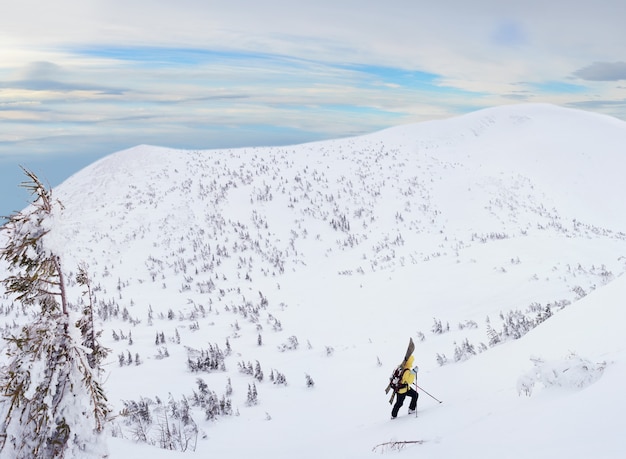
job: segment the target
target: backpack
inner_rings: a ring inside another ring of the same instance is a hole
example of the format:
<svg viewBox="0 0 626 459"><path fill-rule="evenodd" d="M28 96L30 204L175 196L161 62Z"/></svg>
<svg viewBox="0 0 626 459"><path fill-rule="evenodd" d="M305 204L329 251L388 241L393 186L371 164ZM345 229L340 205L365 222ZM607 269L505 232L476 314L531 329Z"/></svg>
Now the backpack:
<svg viewBox="0 0 626 459"><path fill-rule="evenodd" d="M399 365L393 372L390 378L389 386L396 392L407 385L406 383L402 383L402 379L405 371L409 371L403 365Z"/></svg>

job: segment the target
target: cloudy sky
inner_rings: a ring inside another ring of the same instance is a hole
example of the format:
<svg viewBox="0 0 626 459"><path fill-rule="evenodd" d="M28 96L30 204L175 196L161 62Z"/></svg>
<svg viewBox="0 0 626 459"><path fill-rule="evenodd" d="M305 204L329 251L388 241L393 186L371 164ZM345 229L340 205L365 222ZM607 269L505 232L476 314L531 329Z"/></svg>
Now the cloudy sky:
<svg viewBox="0 0 626 459"><path fill-rule="evenodd" d="M0 216L22 208L25 201L16 186L22 179L18 164L31 168L53 186L101 156L139 144L201 149L242 146L279 145L361 134L404 123L445 118L500 104L543 102L604 113L626 120L626 2L622 0L527 0L523 1L467 0L310 0L61 0L0 0Z"/></svg>

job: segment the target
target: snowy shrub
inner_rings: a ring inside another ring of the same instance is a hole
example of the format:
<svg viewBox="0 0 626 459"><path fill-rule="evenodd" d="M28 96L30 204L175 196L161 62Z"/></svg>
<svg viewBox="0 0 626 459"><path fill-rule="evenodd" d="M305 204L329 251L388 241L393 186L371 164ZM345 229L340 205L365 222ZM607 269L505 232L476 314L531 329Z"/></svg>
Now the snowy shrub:
<svg viewBox="0 0 626 459"><path fill-rule="evenodd" d="M146 398L142 398L138 401L123 401L124 407L120 414L120 415L124 420L125 425L129 426L134 440L141 442L148 442L148 432L152 423L152 416L150 407L153 403L152 400Z"/></svg>
<svg viewBox="0 0 626 459"><path fill-rule="evenodd" d="M222 415L232 415L233 413L231 400L228 396L224 396L220 399L215 392L209 389L207 384L203 379L199 378L196 381L198 388L198 392L194 391L191 400L192 405L199 407L205 412L206 418L208 420L213 420ZM230 386L230 378L228 383Z"/></svg>
<svg viewBox="0 0 626 459"><path fill-rule="evenodd" d="M577 299L579 299L584 298L587 294L583 288L579 286L576 286L572 288L572 290L576 295Z"/></svg>
<svg viewBox="0 0 626 459"><path fill-rule="evenodd" d="M268 314L268 317L267 322L272 325L272 329L277 332L282 331L282 325L280 321L281 320L276 319L272 314Z"/></svg>
<svg viewBox="0 0 626 459"><path fill-rule="evenodd" d="M213 345L209 345L209 349L204 349L198 350L187 347L188 356L187 365L189 370L193 372L198 372L202 371L206 372L217 371L225 371L225 356L217 344Z"/></svg>
<svg viewBox="0 0 626 459"><path fill-rule="evenodd" d="M312 378L309 374L305 374L306 385L309 389L310 388L314 387L315 384Z"/></svg>
<svg viewBox="0 0 626 459"><path fill-rule="evenodd" d="M489 339L489 346L494 346L501 342L501 337L499 333L493 329L491 325L488 320L487 327L487 335Z"/></svg>
<svg viewBox="0 0 626 459"><path fill-rule="evenodd" d="M350 224L348 220L346 215L342 214L338 214L337 219L331 219L330 224L333 228L335 230L346 232L350 232Z"/></svg>
<svg viewBox="0 0 626 459"><path fill-rule="evenodd" d="M594 363L573 353L572 354L561 360L547 362L539 358L530 358L535 367L518 379L517 386L518 393L530 396L536 383L541 383L546 388L555 386L567 388L583 388L597 381L602 376L607 362Z"/></svg>
<svg viewBox="0 0 626 459"><path fill-rule="evenodd" d="M272 370L270 374L270 381L277 385L282 385L286 386L287 385L287 381L285 375L275 370Z"/></svg>
<svg viewBox="0 0 626 459"><path fill-rule="evenodd" d="M416 445L423 444L425 440L410 440L408 441L391 441L379 444L373 447L372 451L376 452L380 452L382 454L389 451L397 451L397 452L401 451L405 448L410 445Z"/></svg>
<svg viewBox="0 0 626 459"><path fill-rule="evenodd" d="M232 351L232 349L228 337L225 344L226 348L226 349L224 353L225 356L227 356L231 355Z"/></svg>
<svg viewBox="0 0 626 459"><path fill-rule="evenodd" d="M168 404L163 404L158 397L154 400L147 398L142 398L138 401L124 401L124 408L120 414L127 429L135 441L145 443L169 450L180 451L195 450L197 441L198 430L197 425L190 413L189 403L185 397L179 401L174 400L170 393Z"/></svg>
<svg viewBox="0 0 626 459"><path fill-rule="evenodd" d="M487 335L489 339L489 346L494 346L505 341L519 339L531 330L550 318L555 312L563 309L571 304L568 300L562 300L544 305L534 302L529 305L524 312L516 309L506 313L500 312L500 318L502 321L502 329L499 331L493 328L488 316L486 320L487 324Z"/></svg>
<svg viewBox="0 0 626 459"><path fill-rule="evenodd" d="M231 378L228 378L226 388L226 396L230 397L232 395L233 391L231 380Z"/></svg>
<svg viewBox="0 0 626 459"><path fill-rule="evenodd" d="M599 273L595 273L600 276L603 284L607 284L608 283L614 279L614 276L612 272L608 271L605 265L601 265Z"/></svg>
<svg viewBox="0 0 626 459"><path fill-rule="evenodd" d="M254 373L254 377L257 381L262 382L264 378L264 375L260 365L259 361L256 361L256 363Z"/></svg>
<svg viewBox="0 0 626 459"><path fill-rule="evenodd" d="M472 356L476 355L476 351L474 345L470 343L467 338L459 345L455 342L454 360L457 362L469 359Z"/></svg>
<svg viewBox="0 0 626 459"><path fill-rule="evenodd" d="M158 352L155 356L156 359L159 360L170 357L169 356L169 353L167 347L163 346L158 348Z"/></svg>
<svg viewBox="0 0 626 459"><path fill-rule="evenodd" d="M285 352L287 350L295 350L299 347L299 343L298 340L296 336L290 336L287 342L283 343L278 346L278 350L281 352Z"/></svg>
<svg viewBox="0 0 626 459"><path fill-rule="evenodd" d="M238 364L239 372L248 375L253 376L254 374L254 369L250 361L247 364L243 361L240 362L238 362Z"/></svg>
<svg viewBox="0 0 626 459"><path fill-rule="evenodd" d="M502 233L492 232L493 233L483 234L473 233L471 237L471 241L478 241L482 243L486 243L489 241L508 239L508 235L506 233Z"/></svg>
<svg viewBox="0 0 626 459"><path fill-rule="evenodd" d="M165 337L163 332L157 332L156 335L155 343L158 347L159 344L164 344L165 342Z"/></svg>
<svg viewBox="0 0 626 459"><path fill-rule="evenodd" d="M160 442L160 446L165 449L181 451L186 451L189 449L195 451L197 440L198 430L197 425L191 415L188 401L184 398L179 401L175 401L170 394L169 402L167 406L159 405L157 411L157 417L159 420Z"/></svg>
<svg viewBox="0 0 626 459"><path fill-rule="evenodd" d="M246 405L249 406L253 406L258 404L258 393L256 387L256 386L253 382L252 385L248 384L248 389Z"/></svg>
<svg viewBox="0 0 626 459"><path fill-rule="evenodd" d="M465 320L467 321L458 324L458 326L459 330L463 330L466 328L472 329L476 329L478 328L478 324L475 321L471 320Z"/></svg>
<svg viewBox="0 0 626 459"><path fill-rule="evenodd" d="M501 334L504 338L519 339L531 330L536 326L535 322L519 310L508 311L506 315L501 312L500 316L503 321L503 329Z"/></svg>
<svg viewBox="0 0 626 459"><path fill-rule="evenodd" d="M432 333L435 334L441 334L443 333L443 329L441 321L435 318L434 319L434 323L431 329Z"/></svg>

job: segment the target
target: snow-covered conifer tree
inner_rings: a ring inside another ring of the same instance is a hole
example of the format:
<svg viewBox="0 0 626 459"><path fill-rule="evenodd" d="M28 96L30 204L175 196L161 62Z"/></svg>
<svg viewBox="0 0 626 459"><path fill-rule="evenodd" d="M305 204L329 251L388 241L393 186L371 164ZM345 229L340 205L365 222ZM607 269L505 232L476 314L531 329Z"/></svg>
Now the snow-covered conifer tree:
<svg viewBox="0 0 626 459"><path fill-rule="evenodd" d="M54 242L55 222L62 217L62 205L57 201L53 201L51 193L32 172L23 169L29 181L23 184L35 198L33 204L25 210L10 217L5 229L7 236L6 246L0 250L0 257L9 263L10 275L2 281L8 294L13 294L32 314L32 319L22 327L19 335L6 338L9 363L0 369L0 429L5 435L0 443L0 456L18 459L104 457L104 449L101 434L109 410L104 392L99 382L98 371L101 354L89 354L95 350L90 331L84 331L72 318L68 301L59 245Z"/></svg>

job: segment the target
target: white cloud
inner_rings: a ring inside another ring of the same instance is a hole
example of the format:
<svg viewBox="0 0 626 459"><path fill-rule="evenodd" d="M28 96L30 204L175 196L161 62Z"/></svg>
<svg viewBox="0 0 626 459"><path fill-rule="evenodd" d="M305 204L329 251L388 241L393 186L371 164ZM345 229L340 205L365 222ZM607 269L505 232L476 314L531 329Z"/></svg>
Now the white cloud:
<svg viewBox="0 0 626 459"><path fill-rule="evenodd" d="M464 110L505 103L512 100L582 104L626 118L622 91L610 84L599 85L589 80L616 79L616 63L623 61L625 1L579 2L529 0L516 3L491 0L434 2L357 0L308 2L231 0L166 2L113 0L44 2L24 0L6 4L0 20L0 119L11 122L26 137L43 138L70 128L83 135L98 136L106 128L110 136L127 136L130 129L144 133L185 131L187 138L192 137L187 126L228 124L243 127L263 124L299 130L305 140L373 130L400 123L454 115ZM571 94L536 90L544 83L574 79L585 90ZM7 138L10 132L0 132L0 138Z"/></svg>

